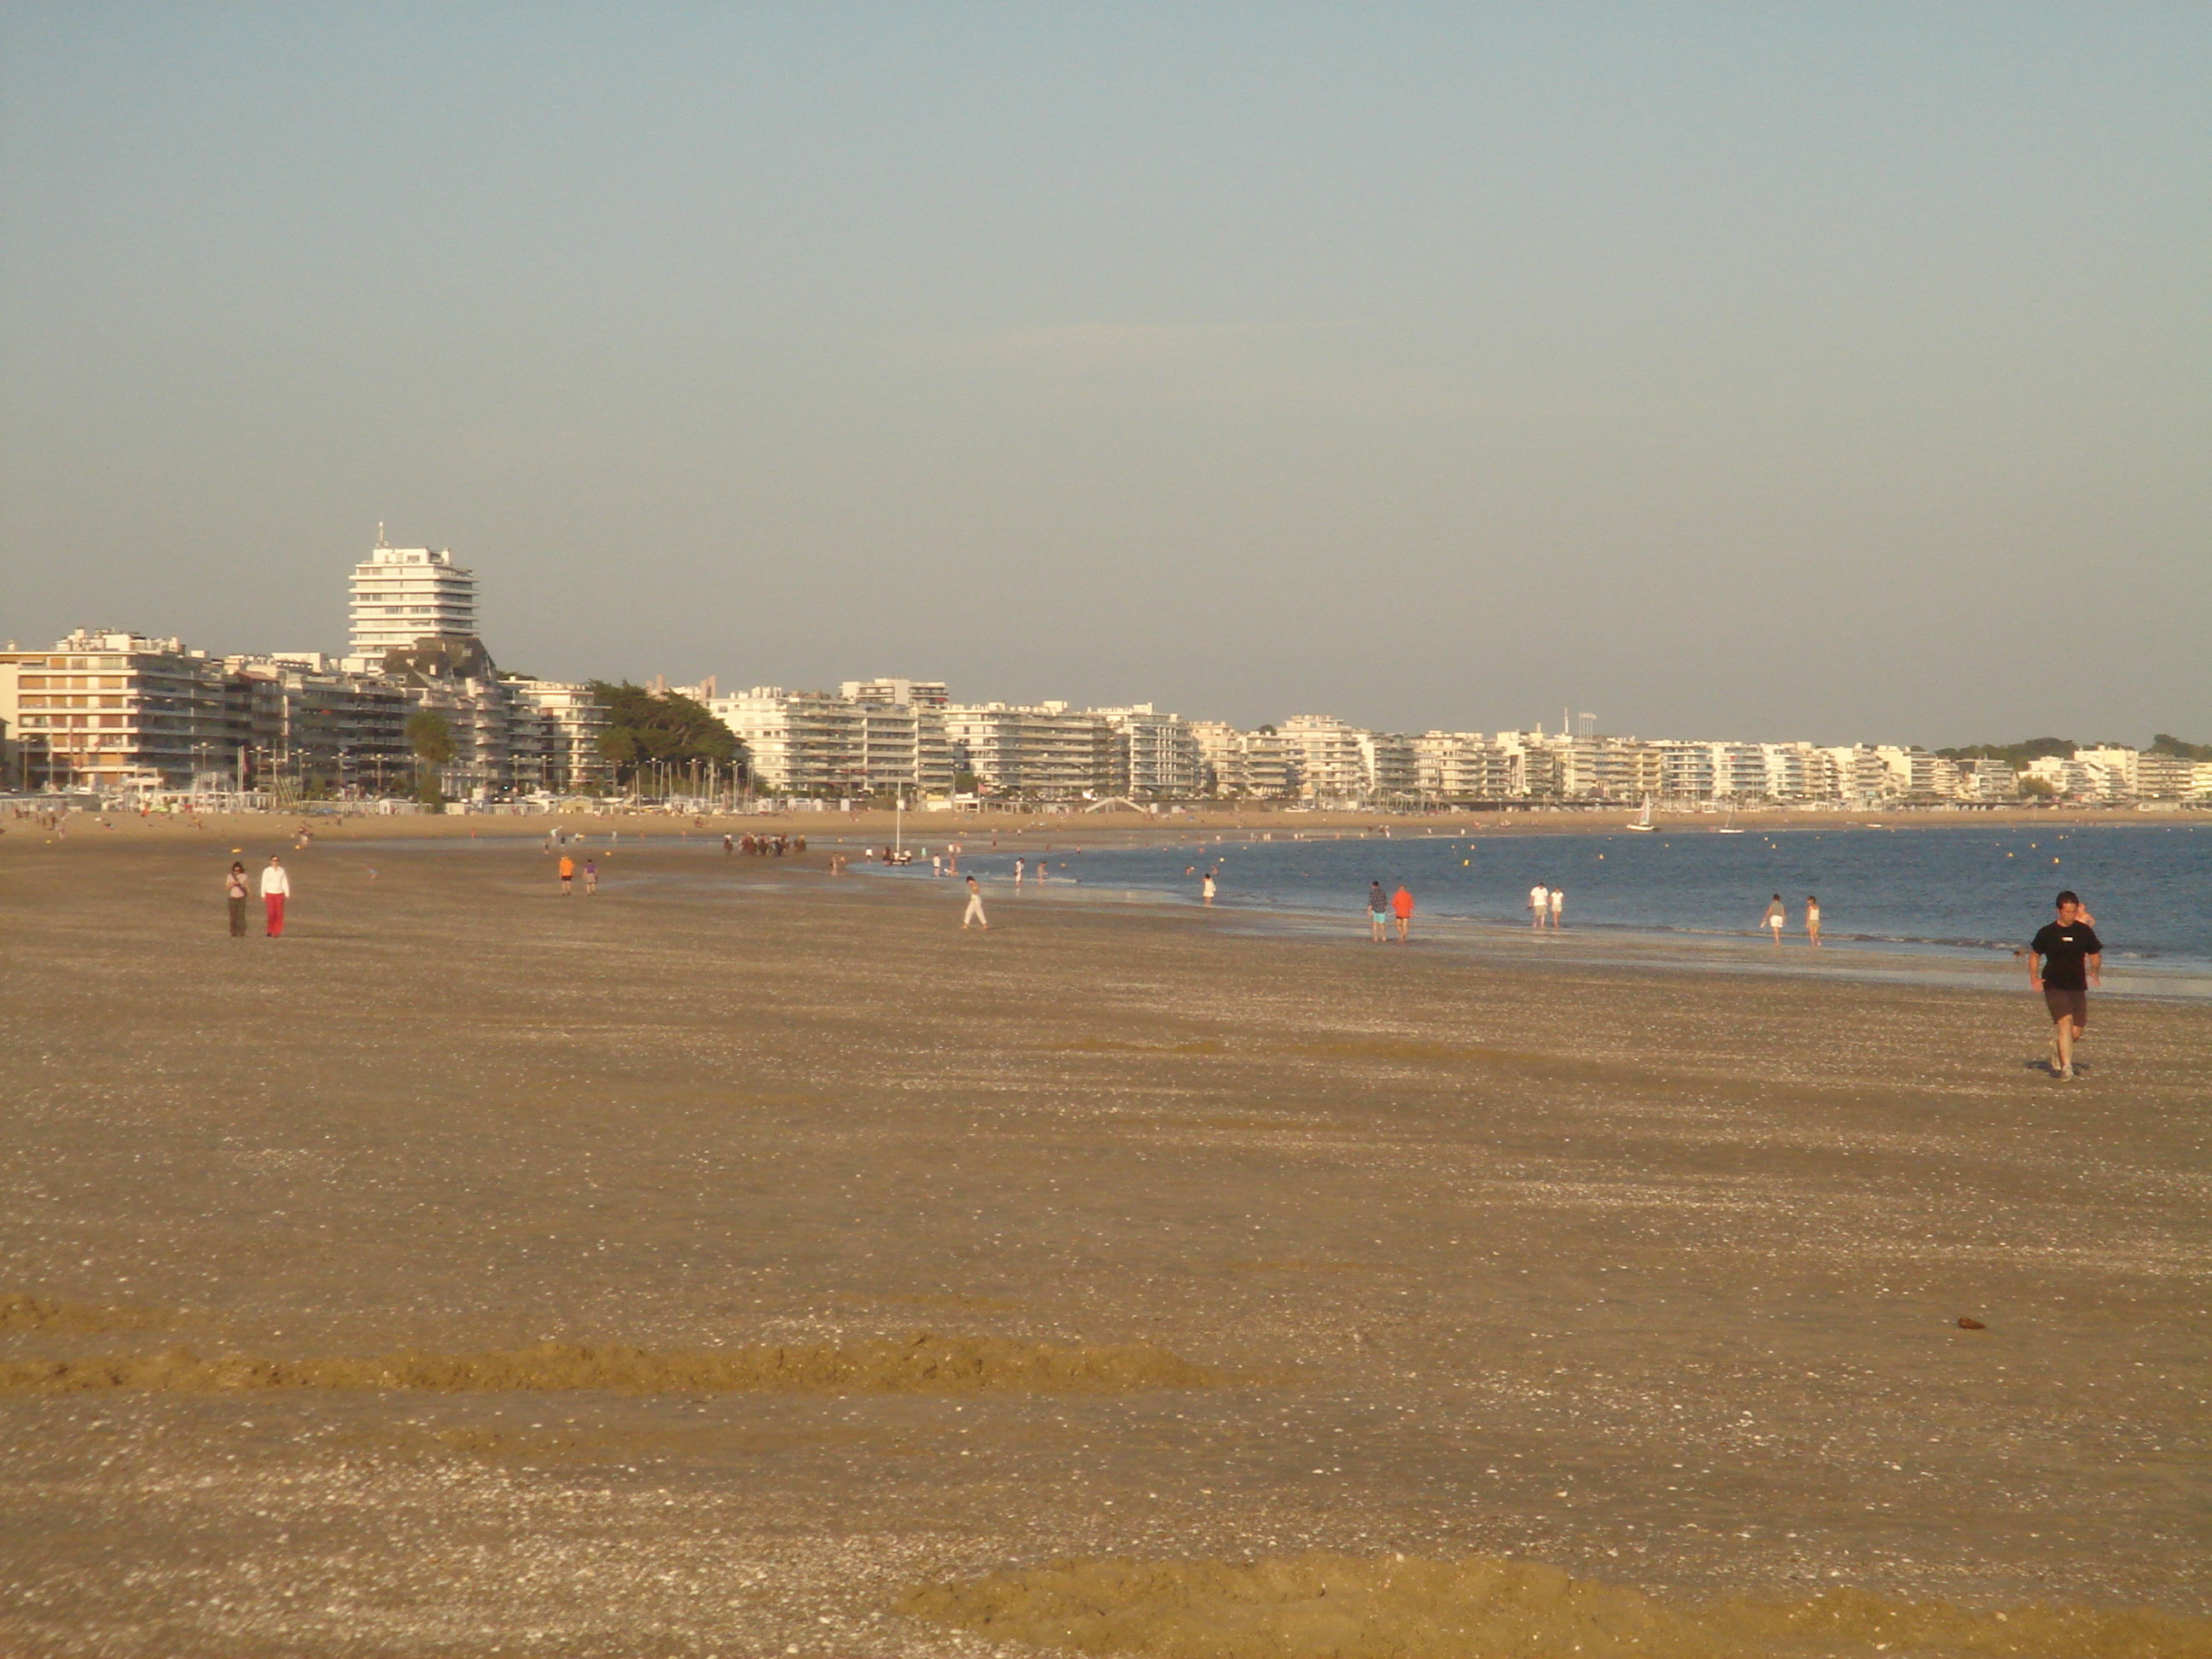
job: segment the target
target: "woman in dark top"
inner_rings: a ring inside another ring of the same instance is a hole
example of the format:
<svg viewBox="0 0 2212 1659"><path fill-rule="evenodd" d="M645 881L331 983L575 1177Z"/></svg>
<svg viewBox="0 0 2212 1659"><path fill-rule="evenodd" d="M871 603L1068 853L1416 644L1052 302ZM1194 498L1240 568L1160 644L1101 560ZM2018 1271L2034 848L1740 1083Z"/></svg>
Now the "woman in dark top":
<svg viewBox="0 0 2212 1659"><path fill-rule="evenodd" d="M246 934L247 904L251 890L244 865L234 860L226 875L225 888L228 911L229 932L232 936L241 937Z"/></svg>

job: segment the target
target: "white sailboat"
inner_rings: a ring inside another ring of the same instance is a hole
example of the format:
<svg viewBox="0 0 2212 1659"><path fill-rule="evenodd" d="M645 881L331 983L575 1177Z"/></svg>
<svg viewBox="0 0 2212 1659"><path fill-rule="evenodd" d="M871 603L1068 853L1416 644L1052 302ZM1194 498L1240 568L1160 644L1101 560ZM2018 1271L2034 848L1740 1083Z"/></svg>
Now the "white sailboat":
<svg viewBox="0 0 2212 1659"><path fill-rule="evenodd" d="M1656 827L1652 821L1653 808L1651 799L1648 794L1644 798L1638 817L1626 827L1629 830L1638 832L1653 832Z"/></svg>
<svg viewBox="0 0 2212 1659"><path fill-rule="evenodd" d="M1733 826L1734 811L1732 806L1728 811L1723 825L1713 830L1712 833L1723 835L1740 835L1747 833Z"/></svg>

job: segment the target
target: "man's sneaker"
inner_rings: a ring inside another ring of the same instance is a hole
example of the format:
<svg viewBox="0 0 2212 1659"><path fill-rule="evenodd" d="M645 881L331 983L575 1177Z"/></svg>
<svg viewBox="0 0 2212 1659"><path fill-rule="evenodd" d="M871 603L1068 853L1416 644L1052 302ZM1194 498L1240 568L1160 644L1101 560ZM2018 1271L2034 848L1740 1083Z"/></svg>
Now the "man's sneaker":
<svg viewBox="0 0 2212 1659"><path fill-rule="evenodd" d="M2075 1080L2075 1073L2072 1066L2069 1065L2060 1068L2057 1074L2061 1080Z"/></svg>

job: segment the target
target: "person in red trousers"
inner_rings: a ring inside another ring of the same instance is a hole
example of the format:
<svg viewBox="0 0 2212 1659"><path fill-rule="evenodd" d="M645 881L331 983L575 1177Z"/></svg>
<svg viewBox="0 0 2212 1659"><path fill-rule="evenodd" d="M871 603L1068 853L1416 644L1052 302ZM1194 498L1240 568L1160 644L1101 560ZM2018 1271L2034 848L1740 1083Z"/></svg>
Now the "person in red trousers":
<svg viewBox="0 0 2212 1659"><path fill-rule="evenodd" d="M277 856L272 855L260 877L259 891L264 901L266 917L266 936L272 938L281 937L283 932L285 905L290 892L289 876Z"/></svg>

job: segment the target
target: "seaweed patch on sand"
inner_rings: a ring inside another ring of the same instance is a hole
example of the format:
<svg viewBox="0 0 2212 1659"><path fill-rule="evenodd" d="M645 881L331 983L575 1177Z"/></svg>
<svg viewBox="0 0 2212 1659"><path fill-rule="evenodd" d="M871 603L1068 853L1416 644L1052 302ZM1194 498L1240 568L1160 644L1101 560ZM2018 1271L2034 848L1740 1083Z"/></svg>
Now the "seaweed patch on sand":
<svg viewBox="0 0 2212 1659"><path fill-rule="evenodd" d="M910 1591L897 1605L901 1613L998 1640L1090 1652L1121 1651L1169 1659L1880 1659L1908 1652L1917 1659L2204 1659L2212 1655L2212 1620L2151 1612L2034 1606L1992 1611L1890 1601L1847 1589L1798 1601L1732 1601L1701 1607L1672 1607L1634 1589L1573 1578L1555 1566L1479 1558L1452 1561L1316 1555L1250 1562L1078 1560Z"/></svg>
<svg viewBox="0 0 2212 1659"><path fill-rule="evenodd" d="M203 1358L181 1347L153 1356L0 1362L0 1394L54 1394L110 1389L210 1392L284 1389L454 1392L591 1389L642 1394L758 1391L914 1394L1024 1393L1122 1393L1217 1386L1225 1380L1162 1349L1142 1346L1053 1346L1000 1338L957 1338L926 1333L842 1346L761 1347L724 1351L657 1352L622 1346L588 1346L548 1343L515 1351L452 1354L406 1352L383 1356L276 1359L236 1353Z"/></svg>
<svg viewBox="0 0 2212 1659"><path fill-rule="evenodd" d="M46 1301L22 1291L0 1292L0 1334L25 1333L91 1334L161 1328L176 1323L174 1316L159 1310Z"/></svg>

